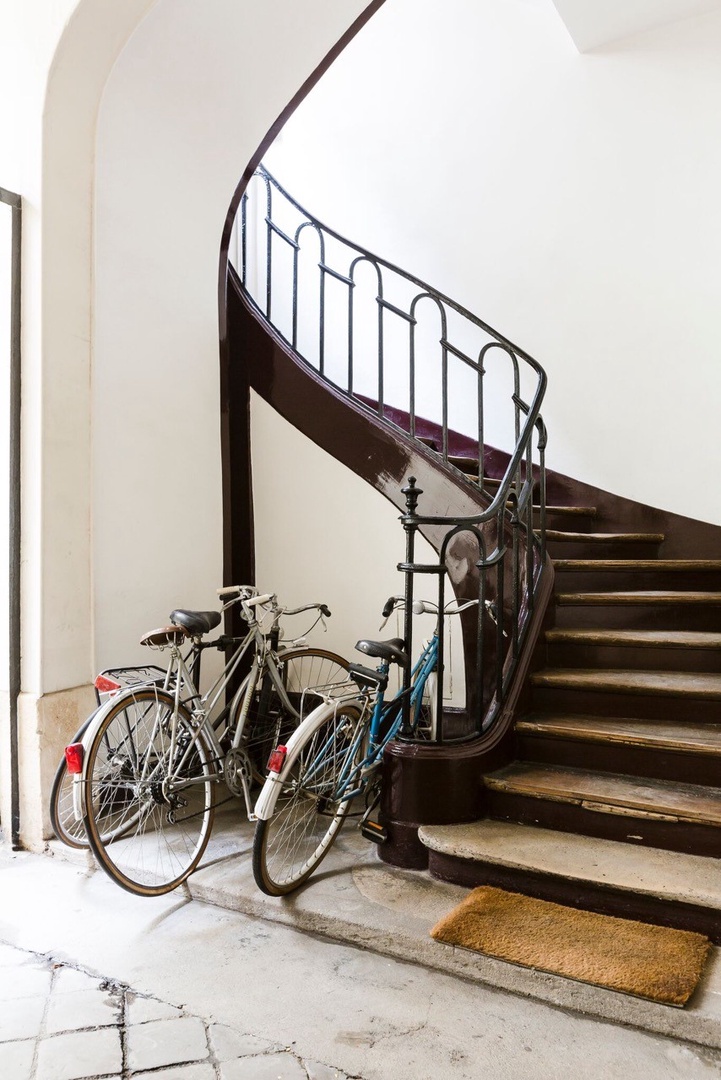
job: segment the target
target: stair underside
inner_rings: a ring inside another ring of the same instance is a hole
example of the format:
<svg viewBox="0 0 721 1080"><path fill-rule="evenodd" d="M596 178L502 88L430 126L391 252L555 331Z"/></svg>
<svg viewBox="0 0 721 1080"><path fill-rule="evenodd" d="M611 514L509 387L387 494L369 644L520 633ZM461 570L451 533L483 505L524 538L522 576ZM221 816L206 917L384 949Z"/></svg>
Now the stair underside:
<svg viewBox="0 0 721 1080"><path fill-rule="evenodd" d="M721 700L721 674L711 673L621 670L571 669L549 669L535 673L532 677L533 686L570 690L588 690L600 692L645 695L680 696L710 700Z"/></svg>
<svg viewBox="0 0 721 1080"><path fill-rule="evenodd" d="M699 823L721 829L721 789L618 775L595 773L590 771L519 762L484 778L485 785L492 791L576 805L601 812L675 822ZM719 852L721 854L721 833L718 834Z"/></svg>
<svg viewBox="0 0 721 1080"><path fill-rule="evenodd" d="M647 748L651 750L665 749L680 753L701 753L721 759L721 724L697 724L680 722L579 715L564 715L554 716L528 716L517 722L515 731L533 736L569 739L591 742L610 743Z"/></svg>

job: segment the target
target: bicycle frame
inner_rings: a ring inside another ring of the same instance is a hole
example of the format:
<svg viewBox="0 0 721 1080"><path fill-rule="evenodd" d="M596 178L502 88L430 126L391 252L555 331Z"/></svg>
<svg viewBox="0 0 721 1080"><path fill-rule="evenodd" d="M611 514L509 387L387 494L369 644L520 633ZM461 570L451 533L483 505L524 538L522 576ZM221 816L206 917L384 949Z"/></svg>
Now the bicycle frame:
<svg viewBox="0 0 721 1080"><path fill-rule="evenodd" d="M370 689L363 691L360 698L344 699L338 704L347 704L353 701L363 705L357 731L349 747L344 751L345 763L331 801L347 802L363 792L367 775L379 762L386 745L399 733L403 720L403 702L409 691L402 688L386 703L383 685L389 670L389 662L383 661L377 669L382 681L377 690ZM436 670L438 655L438 635L437 630L424 648L412 669L410 691L412 730L417 726L425 685L430 674ZM321 766L329 750L334 733L319 748L314 759L307 768L306 781L312 780L314 768ZM375 696L369 726L363 720L373 694ZM355 761L357 756L368 734L368 748L360 762ZM396 713L386 731L382 733L384 726L395 711Z"/></svg>

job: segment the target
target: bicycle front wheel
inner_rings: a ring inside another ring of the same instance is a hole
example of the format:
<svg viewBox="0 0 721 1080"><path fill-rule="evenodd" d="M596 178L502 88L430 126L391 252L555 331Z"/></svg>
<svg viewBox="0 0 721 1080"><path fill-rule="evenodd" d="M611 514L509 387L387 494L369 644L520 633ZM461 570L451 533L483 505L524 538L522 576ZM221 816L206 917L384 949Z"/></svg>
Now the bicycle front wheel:
<svg viewBox="0 0 721 1080"><path fill-rule="evenodd" d="M308 715L321 701L319 691L335 685L348 683L348 661L331 651L312 648L298 648L279 653L277 659L278 671L287 702L283 698L272 679L267 674L264 684L257 690L239 742L240 747L247 753L254 779L261 784L265 778L267 761L270 753L277 745L286 743L301 722L302 714ZM243 703L241 695L237 704Z"/></svg>
<svg viewBox="0 0 721 1080"><path fill-rule="evenodd" d="M287 894L306 881L327 854L350 809L350 792L360 785L357 766L363 760L368 724L360 708L355 705L330 705L318 710L319 717L309 716L305 735L301 727L298 736L299 741L293 748L294 760L286 775L271 818L257 821L253 851L253 870L256 883L264 893L275 896Z"/></svg>
<svg viewBox="0 0 721 1080"><path fill-rule="evenodd" d="M103 869L122 887L138 895L153 896L168 892L184 881L199 863L211 833L215 802L215 775L212 752L202 731L197 730L182 705L176 712L173 696L152 687L126 693L118 699L102 722L89 749L85 775L85 824L90 846Z"/></svg>

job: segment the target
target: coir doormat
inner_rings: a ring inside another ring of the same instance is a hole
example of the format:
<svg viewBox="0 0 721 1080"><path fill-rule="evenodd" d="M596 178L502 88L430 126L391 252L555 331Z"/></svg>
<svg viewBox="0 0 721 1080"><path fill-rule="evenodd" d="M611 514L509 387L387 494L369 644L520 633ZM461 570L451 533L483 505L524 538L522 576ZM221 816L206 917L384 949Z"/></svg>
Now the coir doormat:
<svg viewBox="0 0 721 1080"><path fill-rule="evenodd" d="M579 910L486 886L475 889L431 930L431 936L441 942L469 949L506 961L666 1004L681 1007L686 1004L699 980L710 945L709 940L702 935Z"/></svg>

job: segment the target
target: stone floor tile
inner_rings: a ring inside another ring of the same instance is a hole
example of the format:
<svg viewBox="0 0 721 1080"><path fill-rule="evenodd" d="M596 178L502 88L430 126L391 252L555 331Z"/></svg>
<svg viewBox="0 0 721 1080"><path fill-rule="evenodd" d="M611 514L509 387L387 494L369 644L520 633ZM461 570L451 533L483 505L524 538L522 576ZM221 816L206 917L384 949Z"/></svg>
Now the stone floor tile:
<svg viewBox="0 0 721 1080"><path fill-rule="evenodd" d="M216 1072L214 1066L208 1062L188 1065L182 1065L156 1071L133 1074L133 1080L216 1080Z"/></svg>
<svg viewBox="0 0 721 1080"><path fill-rule="evenodd" d="M120 1022L120 1009L118 996L97 988L57 994L53 993L50 998L46 1020L46 1032L50 1034L83 1028L113 1026Z"/></svg>
<svg viewBox="0 0 721 1080"><path fill-rule="evenodd" d="M32 1073L32 1066L35 1047L35 1039L25 1040L25 1041L0 1044L0 1076L10 1080L30 1080Z"/></svg>
<svg viewBox="0 0 721 1080"><path fill-rule="evenodd" d="M253 1035L240 1033L225 1025L219 1024L214 1024L209 1027L210 1043L216 1058L220 1062L245 1056L259 1055L279 1048Z"/></svg>
<svg viewBox="0 0 721 1080"><path fill-rule="evenodd" d="M0 943L0 968L17 966L31 962L36 962L36 957L11 945L4 943Z"/></svg>
<svg viewBox="0 0 721 1080"><path fill-rule="evenodd" d="M52 993L55 995L99 988L102 980L65 965L59 965L55 967Z"/></svg>
<svg viewBox="0 0 721 1080"><path fill-rule="evenodd" d="M0 1002L45 995L49 992L51 983L51 972L47 966L36 963L0 968Z"/></svg>
<svg viewBox="0 0 721 1080"><path fill-rule="evenodd" d="M181 1011L177 1008L155 998L145 997L136 994L129 990L126 995L126 1023L130 1025L141 1024L151 1021L175 1018L181 1016Z"/></svg>
<svg viewBox="0 0 721 1080"><path fill-rule="evenodd" d="M225 1062L221 1066L221 1080L307 1080L307 1072L297 1059L286 1053L279 1053L262 1056L240 1058L234 1061Z"/></svg>
<svg viewBox="0 0 721 1080"><path fill-rule="evenodd" d="M0 1043L22 1039L34 1038L39 1034L46 1005L46 997L26 997L13 1001L4 1001L0 1006Z"/></svg>
<svg viewBox="0 0 721 1080"><path fill-rule="evenodd" d="M117 1027L99 1030L75 1032L52 1036L41 1041L38 1048L38 1055L36 1080L80 1080L87 1077L120 1075L122 1067L122 1057L120 1034Z"/></svg>
<svg viewBox="0 0 721 1080"><path fill-rule="evenodd" d="M320 1063L304 1061L308 1076L308 1080L347 1080L346 1074L339 1070L329 1066Z"/></svg>
<svg viewBox="0 0 721 1080"><path fill-rule="evenodd" d="M195 1017L182 1017L173 1019L155 1021L130 1027L127 1032L128 1062L132 1070L145 1070L187 1062L200 1061L208 1057L208 1051L205 1028L201 1020Z"/></svg>

